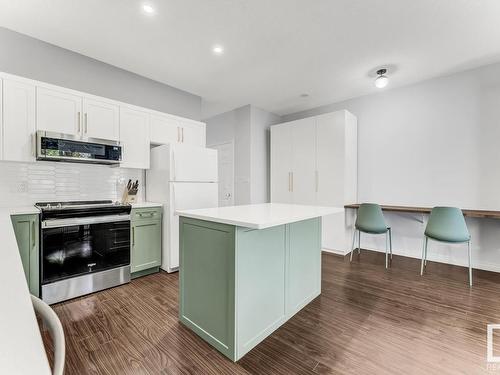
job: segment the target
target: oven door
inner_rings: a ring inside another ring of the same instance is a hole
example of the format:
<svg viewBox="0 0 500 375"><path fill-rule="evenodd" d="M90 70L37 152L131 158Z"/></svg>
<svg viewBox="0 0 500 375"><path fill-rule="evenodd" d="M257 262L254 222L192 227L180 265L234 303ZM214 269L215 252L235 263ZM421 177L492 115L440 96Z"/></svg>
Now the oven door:
<svg viewBox="0 0 500 375"><path fill-rule="evenodd" d="M112 215L110 216L98 216L94 217L58 219L42 221L41 226L41 285L47 284L73 277L94 273L128 265L130 264L130 215Z"/></svg>

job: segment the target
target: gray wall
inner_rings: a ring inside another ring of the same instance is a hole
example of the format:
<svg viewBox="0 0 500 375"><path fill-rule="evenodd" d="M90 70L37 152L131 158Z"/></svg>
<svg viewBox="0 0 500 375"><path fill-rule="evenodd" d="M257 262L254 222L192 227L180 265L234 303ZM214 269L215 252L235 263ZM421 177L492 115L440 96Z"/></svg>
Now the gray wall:
<svg viewBox="0 0 500 375"><path fill-rule="evenodd" d="M93 59L4 28L0 28L0 71L17 75L121 101L128 103L197 120L201 118L201 97L192 94Z"/></svg>
<svg viewBox="0 0 500 375"><path fill-rule="evenodd" d="M251 160L250 164L251 172L251 177L250 181L251 185L251 203L265 203L270 201L270 125L276 124L281 122L281 117L273 113L268 112L259 108L251 106L251 131L250 154Z"/></svg>
<svg viewBox="0 0 500 375"><path fill-rule="evenodd" d="M234 141L234 204L264 203L269 201L269 125L281 122L281 117L250 105L246 105L204 120L207 125L207 145L209 146Z"/></svg>

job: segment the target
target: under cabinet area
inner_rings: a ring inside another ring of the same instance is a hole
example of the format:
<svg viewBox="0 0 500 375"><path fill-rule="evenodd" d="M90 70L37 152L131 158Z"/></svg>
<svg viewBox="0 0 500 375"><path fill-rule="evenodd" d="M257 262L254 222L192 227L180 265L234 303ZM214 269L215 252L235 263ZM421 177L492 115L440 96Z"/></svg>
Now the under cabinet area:
<svg viewBox="0 0 500 375"><path fill-rule="evenodd" d="M149 208L139 209L132 209L131 216L131 270L133 278L160 271L158 270L161 264L162 222L161 216L162 208Z"/></svg>
<svg viewBox="0 0 500 375"><path fill-rule="evenodd" d="M35 214L30 214L28 215L13 215L11 218L16 238L25 275L31 295L39 296L39 216Z"/></svg>

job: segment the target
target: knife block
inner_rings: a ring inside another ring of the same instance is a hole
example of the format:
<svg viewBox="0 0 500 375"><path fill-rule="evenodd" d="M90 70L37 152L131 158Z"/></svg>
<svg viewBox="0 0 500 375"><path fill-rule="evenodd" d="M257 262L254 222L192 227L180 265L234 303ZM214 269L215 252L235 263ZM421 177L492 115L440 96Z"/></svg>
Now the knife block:
<svg viewBox="0 0 500 375"><path fill-rule="evenodd" d="M125 186L125 188L122 197L122 203L136 203L137 201L137 191L135 194L131 194Z"/></svg>

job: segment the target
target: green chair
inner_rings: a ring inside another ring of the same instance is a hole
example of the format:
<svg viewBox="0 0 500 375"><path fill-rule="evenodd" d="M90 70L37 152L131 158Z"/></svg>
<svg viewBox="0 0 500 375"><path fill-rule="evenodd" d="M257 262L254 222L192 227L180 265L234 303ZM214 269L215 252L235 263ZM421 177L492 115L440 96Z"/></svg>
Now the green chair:
<svg viewBox="0 0 500 375"><path fill-rule="evenodd" d="M421 275L422 275L427 262L428 239L430 239L447 243L468 243L469 277L469 285L472 286L471 248L471 238L461 209L453 207L434 207L431 212L424 234L424 239L423 243L421 267Z"/></svg>
<svg viewBox="0 0 500 375"><path fill-rule="evenodd" d="M386 258L385 267L388 268L388 252L390 248L390 257L392 261L392 236L391 229L386 222L381 208L378 204L364 203L359 206L356 220L352 243L352 248L350 256L350 261L352 261L355 243L356 231L358 234L358 253L360 253L361 245L360 247L361 232L372 234L386 234Z"/></svg>

